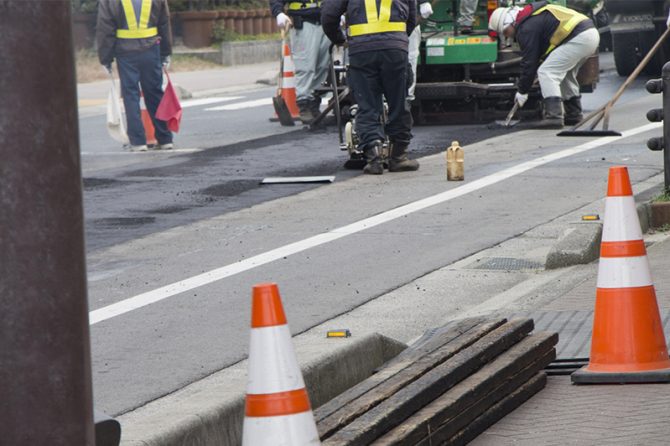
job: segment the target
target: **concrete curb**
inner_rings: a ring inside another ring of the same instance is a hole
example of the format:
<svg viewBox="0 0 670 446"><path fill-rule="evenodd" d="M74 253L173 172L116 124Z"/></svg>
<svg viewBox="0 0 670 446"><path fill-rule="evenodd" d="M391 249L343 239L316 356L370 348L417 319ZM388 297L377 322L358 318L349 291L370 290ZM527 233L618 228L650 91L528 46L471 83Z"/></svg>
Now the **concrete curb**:
<svg viewBox="0 0 670 446"><path fill-rule="evenodd" d="M241 444L247 361L245 360L178 391L117 418L122 424L122 446L202 446L206 445L233 446ZM303 375L313 408L317 407L373 374L374 370L406 348L405 344L375 333L358 338L336 339L294 338L297 356L301 358L310 357L307 361L300 361Z"/></svg>
<svg viewBox="0 0 670 446"><path fill-rule="evenodd" d="M220 48L192 49L181 47L176 50L175 54L190 56L195 57L225 66L232 66L274 61L278 59L281 53L281 40L258 40L254 41L246 41L222 42Z"/></svg>
<svg viewBox="0 0 670 446"><path fill-rule="evenodd" d="M599 258L602 232L602 223L590 223L576 223L570 226L558 240L551 249L546 258L545 267L548 270L566 267L581 264L587 264ZM650 193L644 193L645 201L637 204L637 211L643 235L650 229L651 215L651 201L645 197ZM655 191L656 187L651 190Z"/></svg>

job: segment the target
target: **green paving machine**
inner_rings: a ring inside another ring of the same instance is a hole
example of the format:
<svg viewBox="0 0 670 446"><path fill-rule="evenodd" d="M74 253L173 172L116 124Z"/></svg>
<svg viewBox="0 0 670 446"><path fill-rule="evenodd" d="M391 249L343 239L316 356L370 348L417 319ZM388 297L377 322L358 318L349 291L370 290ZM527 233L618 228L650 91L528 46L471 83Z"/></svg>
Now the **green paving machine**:
<svg viewBox="0 0 670 446"><path fill-rule="evenodd" d="M512 107L517 79L520 73L520 52L517 44L500 41L496 35L488 30L488 18L497 7L518 5L522 7L529 2L518 0L479 0L471 34L461 34L458 23L460 0L432 0L434 15L421 23L422 36L414 101L412 105L412 114L417 124L445 121L455 123L487 122L504 117ZM578 78L584 92L592 91L598 80L598 58L595 54L583 67ZM542 104L539 88L536 84L529 94L529 101L519 114L525 119L541 118ZM571 1L554 0L549 3L571 7ZM574 0L580 3L586 2L595 5L598 1L586 0Z"/></svg>

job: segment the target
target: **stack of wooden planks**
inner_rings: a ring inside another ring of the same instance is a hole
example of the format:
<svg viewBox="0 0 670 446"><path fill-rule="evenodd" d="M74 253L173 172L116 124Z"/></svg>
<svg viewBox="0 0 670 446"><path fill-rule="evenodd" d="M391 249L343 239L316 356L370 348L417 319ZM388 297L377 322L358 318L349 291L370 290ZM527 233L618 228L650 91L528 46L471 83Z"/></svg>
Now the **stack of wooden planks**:
<svg viewBox="0 0 670 446"><path fill-rule="evenodd" d="M482 432L544 387L547 378L543 370L554 358L558 335L554 333L533 333L533 319L507 319L485 320L477 318L463 320L429 333L382 367L371 377L346 391L314 411L323 446L404 445L417 445L426 446L466 444Z"/></svg>

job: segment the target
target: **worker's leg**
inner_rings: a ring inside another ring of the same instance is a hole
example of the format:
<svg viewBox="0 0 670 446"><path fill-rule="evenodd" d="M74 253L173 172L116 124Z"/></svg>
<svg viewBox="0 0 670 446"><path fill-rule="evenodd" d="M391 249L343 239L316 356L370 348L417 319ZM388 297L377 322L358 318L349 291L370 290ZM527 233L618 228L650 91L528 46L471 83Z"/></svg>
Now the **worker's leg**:
<svg viewBox="0 0 670 446"><path fill-rule="evenodd" d="M356 132L360 141L359 146L364 152L368 163L364 169L365 173L383 174L380 157L381 143L384 139L383 127L380 120L383 108L381 74L382 68L380 54L384 51L371 51L350 55L349 60L348 83L352 89L358 108L356 116ZM403 85L403 90L406 91L406 85Z"/></svg>
<svg viewBox="0 0 670 446"><path fill-rule="evenodd" d="M123 99L127 122L127 130L130 144L133 146L141 146L146 145L146 137L141 118L141 114L139 102L140 98L140 90L139 86L140 70L136 54L117 55L117 64L120 78L121 92Z"/></svg>
<svg viewBox="0 0 670 446"><path fill-rule="evenodd" d="M158 107L163 96L162 84L163 80L162 66L160 56L160 47L156 44L148 50L138 54L140 66L140 82L147 109L151 118L155 131L156 139L160 145L168 144L172 142L173 137L165 121L156 119L155 115Z"/></svg>
<svg viewBox="0 0 670 446"><path fill-rule="evenodd" d="M407 99L410 101L414 101L414 93L416 85L417 71L418 60L420 53L420 49L421 33L420 26L416 26L416 27L410 35L409 38L408 58L412 68L413 77L412 82L408 89L408 95Z"/></svg>
<svg viewBox="0 0 670 446"><path fill-rule="evenodd" d="M389 161L389 171L409 171L416 170L420 167L417 161L411 160L407 157L407 151L411 138L412 119L409 104L406 100L407 84L407 53L401 50L387 50L379 52L382 58L381 76L384 94L389 108L386 132L391 143L391 157Z"/></svg>
<svg viewBox="0 0 670 446"><path fill-rule="evenodd" d="M475 12L478 4L478 0L461 0L460 4L458 22L459 26L472 27L473 25Z"/></svg>
<svg viewBox="0 0 670 446"><path fill-rule="evenodd" d="M330 59L330 42L320 25L314 25L310 23L305 23L305 27L309 26L314 27L313 34L313 40L314 44L312 49L313 53L312 57L315 65L314 74L310 82L308 89L312 92L323 84L329 75ZM320 99L312 94L312 112L315 116L319 113Z"/></svg>

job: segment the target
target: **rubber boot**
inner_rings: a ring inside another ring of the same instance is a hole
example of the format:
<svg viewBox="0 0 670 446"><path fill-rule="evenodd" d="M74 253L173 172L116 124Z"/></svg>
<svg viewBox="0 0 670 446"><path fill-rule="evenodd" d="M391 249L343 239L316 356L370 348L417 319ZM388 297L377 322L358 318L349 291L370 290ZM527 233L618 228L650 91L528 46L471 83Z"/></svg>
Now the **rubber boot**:
<svg viewBox="0 0 670 446"><path fill-rule="evenodd" d="M379 175L383 174L383 166L381 156L382 147L383 145L381 141L377 140L369 144L364 148L364 154L367 163L363 169L364 173L368 174Z"/></svg>
<svg viewBox="0 0 670 446"><path fill-rule="evenodd" d="M564 125L564 116L562 100L560 97L549 97L544 99L544 118L534 127L540 129L561 129Z"/></svg>
<svg viewBox="0 0 670 446"><path fill-rule="evenodd" d="M564 121L565 125L569 125L572 126L578 124L583 119L583 115L581 101L581 96L576 96L571 98L564 101L563 102L565 112Z"/></svg>
<svg viewBox="0 0 670 446"><path fill-rule="evenodd" d="M415 171L419 169L419 161L408 159L407 150L410 142L400 141L391 142L391 155L389 161L389 171L394 172Z"/></svg>
<svg viewBox="0 0 670 446"><path fill-rule="evenodd" d="M299 113L299 118L303 124L309 124L313 119L313 115L311 110L312 104L310 100L301 100L297 102Z"/></svg>

